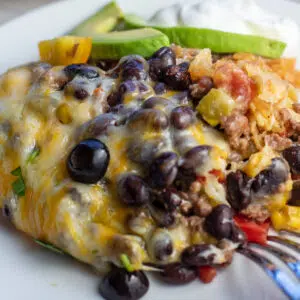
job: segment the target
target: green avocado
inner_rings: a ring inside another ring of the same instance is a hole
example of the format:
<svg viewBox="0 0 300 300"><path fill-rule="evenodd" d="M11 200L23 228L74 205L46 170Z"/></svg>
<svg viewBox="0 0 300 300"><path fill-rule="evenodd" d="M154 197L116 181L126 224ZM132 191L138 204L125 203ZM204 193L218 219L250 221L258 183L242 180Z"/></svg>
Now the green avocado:
<svg viewBox="0 0 300 300"><path fill-rule="evenodd" d="M133 54L137 54L145 57L149 57L156 51L161 47L170 45L169 39L166 35L161 32L151 28L144 28L142 29L131 30L125 31L117 31L105 34L99 34L93 38L93 43L91 57L93 59L119 59L124 56Z"/></svg>
<svg viewBox="0 0 300 300"><path fill-rule="evenodd" d="M154 26L152 27L162 32L168 36L171 43L174 43L183 47L194 48L209 48L216 53L228 53L247 52L271 58L277 58L281 56L286 46L285 42L270 39L259 36L239 34L210 29L189 27L180 26L172 27L166 27ZM131 15L124 15L125 29L130 29L147 27L146 23L139 17Z"/></svg>
<svg viewBox="0 0 300 300"><path fill-rule="evenodd" d="M119 21L123 17L123 13L120 7L116 3L114 0L106 5L93 15L83 22L75 27L69 34L79 36L88 36L93 37L99 34L106 33L111 31L115 28Z"/></svg>

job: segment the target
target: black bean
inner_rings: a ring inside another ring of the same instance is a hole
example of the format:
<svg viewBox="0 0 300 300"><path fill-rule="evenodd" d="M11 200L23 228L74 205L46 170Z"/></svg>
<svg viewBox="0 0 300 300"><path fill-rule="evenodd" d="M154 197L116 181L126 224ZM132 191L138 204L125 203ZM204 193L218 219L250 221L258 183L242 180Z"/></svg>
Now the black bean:
<svg viewBox="0 0 300 300"><path fill-rule="evenodd" d="M74 97L78 99L78 100L82 100L86 99L89 95L88 91L87 91L83 88L79 88L75 89L74 93Z"/></svg>
<svg viewBox="0 0 300 300"><path fill-rule="evenodd" d="M163 107L164 107L171 103L170 102L171 100L166 99L166 98L154 96L149 98L143 103L142 107L146 109L152 108Z"/></svg>
<svg viewBox="0 0 300 300"><path fill-rule="evenodd" d="M145 274L141 271L128 272L124 269L114 267L112 271L107 274L101 281L99 287L99 291L102 297L103 297L107 300L137 300L143 297L147 292L149 288L149 281Z"/></svg>
<svg viewBox="0 0 300 300"><path fill-rule="evenodd" d="M162 80L163 76L163 69L161 60L157 58L153 58L148 61L149 63L149 74L151 78L153 81L157 81Z"/></svg>
<svg viewBox="0 0 300 300"><path fill-rule="evenodd" d="M114 91L108 96L107 101L109 105L109 106L113 107L122 103L125 95L128 94L130 94L136 91L138 87L137 86L136 82L135 82L131 80L128 80L121 83L117 91Z"/></svg>
<svg viewBox="0 0 300 300"><path fill-rule="evenodd" d="M211 245L207 244L196 244L198 245L193 245L185 249L182 253L181 257L182 263L187 265L190 266L200 267L201 266L209 265L213 264L215 258L215 254L213 252L209 253L212 250Z"/></svg>
<svg viewBox="0 0 300 300"><path fill-rule="evenodd" d="M280 184L284 183L288 179L289 175L289 170L287 165L285 161L281 158L272 158L272 164L268 168L260 172L254 179L252 186L252 197L256 198L260 198L277 192Z"/></svg>
<svg viewBox="0 0 300 300"><path fill-rule="evenodd" d="M171 263L173 264L166 265L162 273L160 273L161 277L160 278L164 281L168 283L177 285L180 284L186 284L192 282L197 276L197 272L196 268L192 267L184 266L180 263Z"/></svg>
<svg viewBox="0 0 300 300"><path fill-rule="evenodd" d="M296 145L289 148L285 149L282 153L283 156L288 163L290 167L292 172L295 174L300 174L300 146L298 145Z"/></svg>
<svg viewBox="0 0 300 300"><path fill-rule="evenodd" d="M168 261L173 252L173 244L172 239L168 232L166 230L158 229L153 233L149 241L148 250L151 256L152 257L156 260L160 262Z"/></svg>
<svg viewBox="0 0 300 300"><path fill-rule="evenodd" d="M195 173L197 167L201 166L202 165L209 159L209 155L211 148L211 146L205 145L201 145L193 148L187 152L185 154L182 159L182 164L181 162L180 169L182 170L186 173Z"/></svg>
<svg viewBox="0 0 300 300"><path fill-rule="evenodd" d="M155 84L154 89L154 90L157 95L161 95L165 93L166 93L167 89L166 90L166 86L163 82L159 82Z"/></svg>
<svg viewBox="0 0 300 300"><path fill-rule="evenodd" d="M164 71L163 77L163 81L170 87L173 89L178 90L183 90L188 89L189 85L191 81L189 73L185 66L175 65L173 66L168 66Z"/></svg>
<svg viewBox="0 0 300 300"><path fill-rule="evenodd" d="M175 215L174 213L170 211L166 211L164 206L163 203L162 203L158 201L151 202L148 206L149 211L152 217L155 221L159 227L169 227L173 225L175 221Z"/></svg>
<svg viewBox="0 0 300 300"><path fill-rule="evenodd" d="M165 206L165 207L168 211L172 211L176 210L177 206L178 208L182 202L182 200L180 196L178 194L175 188L166 188L161 194L161 196L164 202Z"/></svg>
<svg viewBox="0 0 300 300"><path fill-rule="evenodd" d="M218 239L229 238L231 237L232 230L233 224L233 213L230 207L226 205L222 204L217 206L212 210L212 211L206 218L204 224L204 228L207 232L213 236Z"/></svg>
<svg viewBox="0 0 300 300"><path fill-rule="evenodd" d="M244 244L245 243L247 239L244 232L234 224L233 223L230 239L231 240L236 243Z"/></svg>
<svg viewBox="0 0 300 300"><path fill-rule="evenodd" d="M214 83L212 78L208 76L203 76L194 84L190 85L189 90L195 106L196 105L197 105L202 98L214 87Z"/></svg>
<svg viewBox="0 0 300 300"><path fill-rule="evenodd" d="M155 208L168 212L172 213L173 212L179 207L182 202L182 198L178 195L178 193L176 189L172 187L169 187L161 191L156 190L152 190L151 197L151 205Z"/></svg>
<svg viewBox="0 0 300 300"><path fill-rule="evenodd" d="M243 171L239 170L238 171L229 173L227 176L226 180L226 184L227 200L233 209L239 211L245 208L250 204L251 200L251 187L253 180L248 177Z"/></svg>
<svg viewBox="0 0 300 300"><path fill-rule="evenodd" d="M165 113L159 110L153 109L142 109L133 113L128 121L128 125L130 129L140 130L144 130L145 128L149 130L160 130L168 128L169 122L168 118Z"/></svg>
<svg viewBox="0 0 300 300"><path fill-rule="evenodd" d="M147 77L147 73L145 69L146 67L147 69L147 63L142 57L132 56L128 56L126 60L120 64L120 77L122 81L127 80L134 80L132 79L139 80L145 80Z"/></svg>
<svg viewBox="0 0 300 300"><path fill-rule="evenodd" d="M173 225L175 221L175 217L173 213L162 210L157 210L154 214L153 210L151 215L159 227L165 227L167 228Z"/></svg>
<svg viewBox="0 0 300 300"><path fill-rule="evenodd" d="M173 110L170 117L171 123L175 128L180 130L185 129L191 125L193 123L194 119L194 113L191 107L185 106L181 106L174 109Z"/></svg>
<svg viewBox="0 0 300 300"><path fill-rule="evenodd" d="M154 53L152 57L161 60L162 67L166 67L171 65L175 65L176 63L176 56L173 50L169 47L162 47Z"/></svg>
<svg viewBox="0 0 300 300"><path fill-rule="evenodd" d="M187 70L189 69L190 63L186 61L181 63L180 62L179 66L184 69Z"/></svg>
<svg viewBox="0 0 300 300"><path fill-rule="evenodd" d="M67 161L67 169L70 176L73 180L78 182L91 184L96 183L103 178L107 170L109 164L110 158L109 150L104 143L99 140L95 139L87 139L82 141L77 145L73 149L69 155Z"/></svg>
<svg viewBox="0 0 300 300"><path fill-rule="evenodd" d="M177 166L178 158L177 154L173 152L166 152L160 155L151 163L149 171L149 176L151 179L151 184L156 188L161 189L169 186L172 184L176 177L178 170Z"/></svg>
<svg viewBox="0 0 300 300"><path fill-rule="evenodd" d="M118 194L121 201L127 205L132 206L140 206L148 202L150 195L148 186L140 176L133 174L128 174L121 178L121 179L118 184Z"/></svg>
<svg viewBox="0 0 300 300"><path fill-rule="evenodd" d="M165 147L167 142L163 139L157 138L156 139L148 140L146 141L142 139L136 139L129 145L128 150L128 155L131 160L135 162L144 164L148 166L152 161L156 154L157 153L158 153Z"/></svg>
<svg viewBox="0 0 300 300"><path fill-rule="evenodd" d="M110 113L105 113L107 114L102 114L90 121L84 126L85 129L83 135L86 138L96 137L102 135L106 135L109 128L117 125L117 118L114 114Z"/></svg>
<svg viewBox="0 0 300 300"><path fill-rule="evenodd" d="M100 76L99 75L99 74L95 67L84 64L73 64L64 68L64 71L70 80L71 80L77 75L84 77L85 77L88 79L94 79Z"/></svg>

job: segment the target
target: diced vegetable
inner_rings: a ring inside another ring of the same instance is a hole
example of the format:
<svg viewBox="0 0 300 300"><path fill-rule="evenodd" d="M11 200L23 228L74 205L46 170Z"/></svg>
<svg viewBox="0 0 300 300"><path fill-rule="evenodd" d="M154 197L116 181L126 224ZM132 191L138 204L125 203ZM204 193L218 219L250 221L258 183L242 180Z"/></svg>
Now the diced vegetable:
<svg viewBox="0 0 300 300"><path fill-rule="evenodd" d="M220 122L222 117L227 116L232 112L235 107L236 103L231 97L221 90L213 88L207 95L202 98L197 107L197 111L199 112L206 122L207 122L212 126L217 126Z"/></svg>
<svg viewBox="0 0 300 300"><path fill-rule="evenodd" d="M129 272L133 272L134 270L134 269L130 261L128 256L125 254L121 254L120 259L125 269Z"/></svg>
<svg viewBox="0 0 300 300"><path fill-rule="evenodd" d="M56 116L61 123L63 124L67 124L71 123L73 119L70 106L68 104L64 103L63 102L56 110Z"/></svg>
<svg viewBox="0 0 300 300"><path fill-rule="evenodd" d="M271 217L272 224L276 230L287 229L292 230L296 230L300 231L300 207L286 205L285 207L278 211L273 212L272 216Z"/></svg>
<svg viewBox="0 0 300 300"><path fill-rule="evenodd" d="M242 216L235 216L234 219L235 222L246 235L248 241L264 245L267 243L267 236L270 225L269 222L266 222L259 224Z"/></svg>
<svg viewBox="0 0 300 300"><path fill-rule="evenodd" d="M92 47L92 42L91 38L87 37L64 36L51 40L47 40L39 42L39 47L40 59L53 65L66 65L73 64L86 63L90 55Z"/></svg>
<svg viewBox="0 0 300 300"><path fill-rule="evenodd" d="M203 266L198 268L198 272L199 278L202 282L207 284L208 283L212 282L215 277L216 277L217 273L217 269L211 266Z"/></svg>

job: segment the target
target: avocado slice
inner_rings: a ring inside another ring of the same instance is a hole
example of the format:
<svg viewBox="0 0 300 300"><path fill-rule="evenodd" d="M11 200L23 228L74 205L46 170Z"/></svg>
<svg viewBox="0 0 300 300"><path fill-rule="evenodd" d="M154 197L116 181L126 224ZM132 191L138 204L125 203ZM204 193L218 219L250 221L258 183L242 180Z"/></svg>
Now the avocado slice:
<svg viewBox="0 0 300 300"><path fill-rule="evenodd" d="M145 28L133 30L113 32L105 34L98 35L93 38L92 52L91 55L92 59L119 59L124 56L133 54L137 54L145 57L149 57L156 51L161 47L170 45L169 39L166 35L161 32L151 28Z"/></svg>
<svg viewBox="0 0 300 300"><path fill-rule="evenodd" d="M209 48L216 53L226 53L247 52L271 58L277 58L281 56L286 46L285 42L274 40L259 36L239 34L210 29L189 27L183 26L169 27L153 26L152 28L159 30L168 36L171 42L184 47L193 48ZM136 28L147 27L146 23L139 17L131 15L124 15L125 29L132 29Z"/></svg>
<svg viewBox="0 0 300 300"><path fill-rule="evenodd" d="M111 31L115 28L119 21L123 17L123 13L121 9L114 0L106 5L93 15L74 28L69 34L79 36L87 36L91 37L95 36L99 34L106 33Z"/></svg>

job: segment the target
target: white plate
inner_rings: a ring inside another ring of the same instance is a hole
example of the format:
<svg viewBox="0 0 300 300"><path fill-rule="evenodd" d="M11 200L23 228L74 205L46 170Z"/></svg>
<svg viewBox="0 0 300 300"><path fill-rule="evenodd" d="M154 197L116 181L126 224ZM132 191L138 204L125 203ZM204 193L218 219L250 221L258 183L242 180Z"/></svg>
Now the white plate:
<svg viewBox="0 0 300 300"><path fill-rule="evenodd" d="M89 267L62 256L37 247L30 239L19 233L10 225L0 218L0 255L1 259L0 270L1 289L0 299L11 300L29 299L34 300L97 300L102 299L96 291L99 279ZM55 37L63 34L84 18L102 6L105 1L99 0L73 0L53 4L31 12L0 27L0 74L8 68L19 64L38 59L37 43L41 40ZM206 300L217 299L228 300L253 299L257 300L268 299L278 300L286 298L255 264L236 254L232 265L219 273L215 281L209 285L205 285L198 281L183 287L169 287L152 279L150 291L144 299L167 300ZM138 13L142 16L147 17L157 9L175 2L177 0L119 0L118 2L125 11ZM260 0L261 5L277 13L300 20L300 8L297 4L280 0ZM196 2L195 1L184 0L187 2Z"/></svg>

